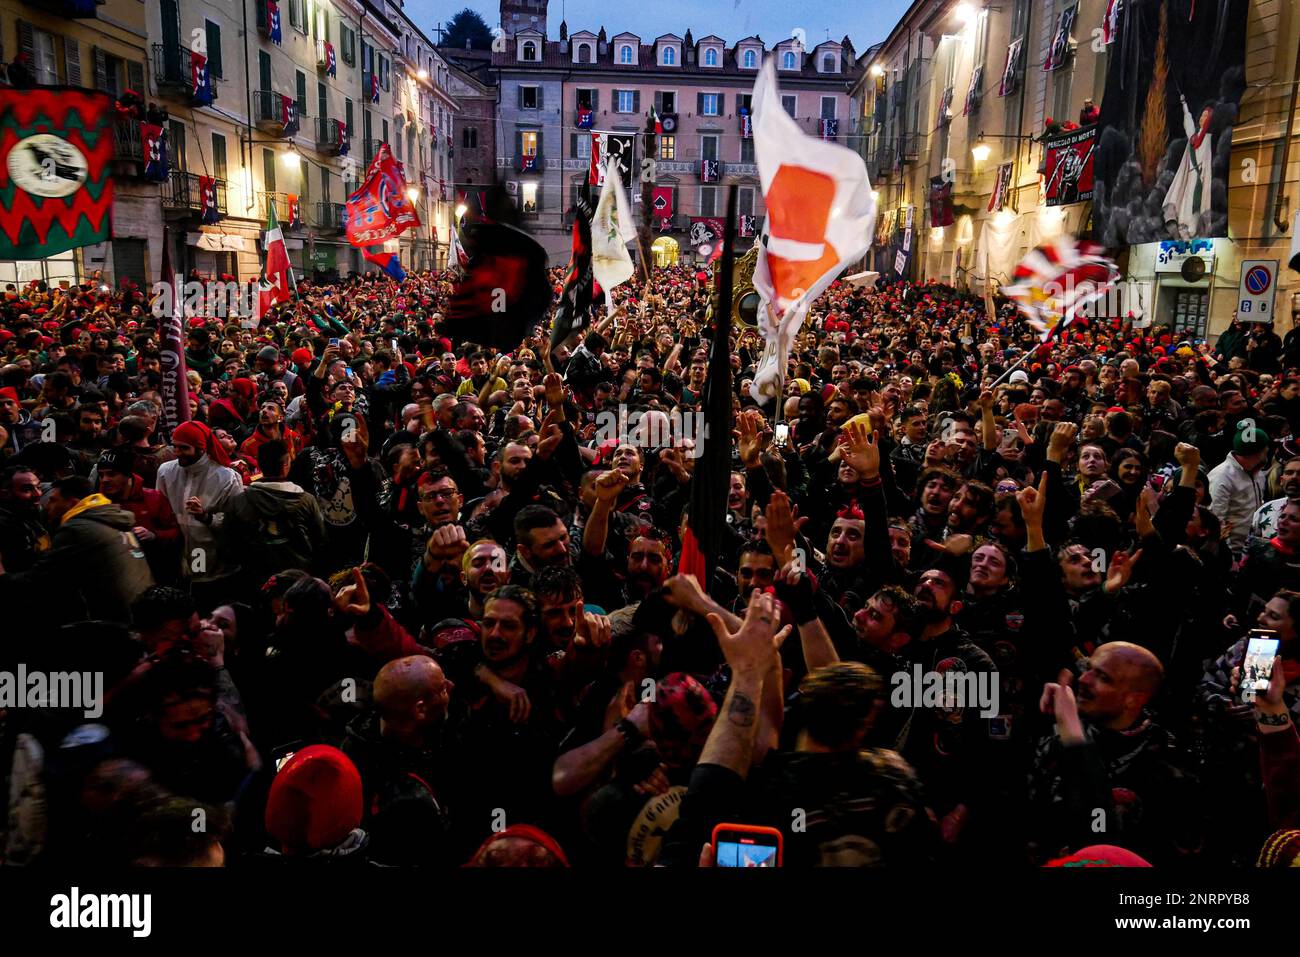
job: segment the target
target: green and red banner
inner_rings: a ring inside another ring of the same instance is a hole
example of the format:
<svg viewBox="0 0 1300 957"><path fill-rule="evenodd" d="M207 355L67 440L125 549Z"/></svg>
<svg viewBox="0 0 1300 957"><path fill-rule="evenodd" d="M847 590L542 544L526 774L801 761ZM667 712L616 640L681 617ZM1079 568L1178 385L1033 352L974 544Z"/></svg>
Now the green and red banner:
<svg viewBox="0 0 1300 957"><path fill-rule="evenodd" d="M26 90L0 88L0 259L40 259L110 238L113 185L110 170L114 147L112 98L106 94L74 88L44 87Z"/></svg>

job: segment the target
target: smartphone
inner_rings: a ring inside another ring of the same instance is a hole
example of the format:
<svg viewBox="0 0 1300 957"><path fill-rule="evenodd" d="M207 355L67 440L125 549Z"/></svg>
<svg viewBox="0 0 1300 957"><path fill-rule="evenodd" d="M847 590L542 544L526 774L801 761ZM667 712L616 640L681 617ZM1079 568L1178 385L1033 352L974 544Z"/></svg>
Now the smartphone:
<svg viewBox="0 0 1300 957"><path fill-rule="evenodd" d="M332 347L338 347L340 339L336 338L330 338L328 341L328 345Z"/></svg>
<svg viewBox="0 0 1300 957"><path fill-rule="evenodd" d="M716 826L712 835L716 867L756 867L773 868L781 866L782 852L782 834L774 828L730 823L723 823Z"/></svg>
<svg viewBox="0 0 1300 957"><path fill-rule="evenodd" d="M776 448L786 448L789 438L789 426L785 423L780 423L775 426L773 443Z"/></svg>
<svg viewBox="0 0 1300 957"><path fill-rule="evenodd" d="M1153 490L1157 492L1161 492L1166 480L1166 475L1156 473L1150 476L1148 483Z"/></svg>
<svg viewBox="0 0 1300 957"><path fill-rule="evenodd" d="M1246 649L1241 666L1239 682L1239 687L1242 703L1252 704L1256 698L1257 692L1268 688L1280 645L1276 630L1253 629L1248 633Z"/></svg>

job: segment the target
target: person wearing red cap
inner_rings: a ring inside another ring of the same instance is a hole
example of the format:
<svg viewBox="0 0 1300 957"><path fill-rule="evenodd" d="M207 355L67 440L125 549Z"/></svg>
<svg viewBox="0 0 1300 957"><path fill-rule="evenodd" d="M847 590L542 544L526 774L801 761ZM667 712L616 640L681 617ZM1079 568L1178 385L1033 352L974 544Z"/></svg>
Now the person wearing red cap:
<svg viewBox="0 0 1300 957"><path fill-rule="evenodd" d="M361 776L352 762L342 751L327 745L310 745L292 754L278 769L270 789L265 811L265 831L276 843L265 852L269 855L329 864L366 862L370 840L362 825L364 800Z"/></svg>
<svg viewBox="0 0 1300 957"><path fill-rule="evenodd" d="M213 429L224 429L242 440L251 431L253 415L256 407L257 386L253 380L246 378L236 378L230 382L228 394L211 402L208 409L207 424Z"/></svg>
<svg viewBox="0 0 1300 957"><path fill-rule="evenodd" d="M176 458L161 465L158 471L157 488L167 499L181 528L184 540L181 558L182 575L194 586L199 588L218 605L224 584L238 569L237 563L220 553L216 536L212 526L220 512L243 487L241 476L229 466L228 456L208 426L199 422L184 422L173 431L172 440Z"/></svg>

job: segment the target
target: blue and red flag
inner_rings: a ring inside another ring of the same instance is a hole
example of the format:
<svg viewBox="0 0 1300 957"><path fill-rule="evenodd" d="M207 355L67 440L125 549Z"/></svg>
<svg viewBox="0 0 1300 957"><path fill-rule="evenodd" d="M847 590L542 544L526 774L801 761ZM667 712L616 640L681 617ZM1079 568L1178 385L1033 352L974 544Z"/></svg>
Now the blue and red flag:
<svg viewBox="0 0 1300 957"><path fill-rule="evenodd" d="M278 4L273 0L268 0L267 4L268 32L268 36L271 41L277 45L281 45L282 41L281 15Z"/></svg>
<svg viewBox="0 0 1300 957"><path fill-rule="evenodd" d="M366 248L393 238L406 230L420 226L419 215L407 194L403 164L394 159L388 144L384 143L368 171L366 180L346 201L347 218L346 231L349 242L354 246Z"/></svg>
<svg viewBox="0 0 1300 957"><path fill-rule="evenodd" d="M400 263L398 254L384 251L379 247L368 249L363 249L362 254L366 260L378 266L389 276L399 282L405 281L407 275Z"/></svg>

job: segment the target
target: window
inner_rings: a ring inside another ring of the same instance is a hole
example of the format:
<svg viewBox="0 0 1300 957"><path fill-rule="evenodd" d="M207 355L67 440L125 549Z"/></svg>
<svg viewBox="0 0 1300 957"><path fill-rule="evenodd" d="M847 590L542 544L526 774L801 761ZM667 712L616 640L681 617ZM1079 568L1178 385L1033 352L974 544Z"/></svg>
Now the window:
<svg viewBox="0 0 1300 957"><path fill-rule="evenodd" d="M719 103L720 95L716 93L705 93L701 95L701 106L700 113L704 116L716 116L720 115L720 105Z"/></svg>
<svg viewBox="0 0 1300 957"><path fill-rule="evenodd" d="M822 63L822 73L831 73L835 72L835 57L831 54L827 54L823 56Z"/></svg>
<svg viewBox="0 0 1300 957"><path fill-rule="evenodd" d="M836 99L832 96L823 96L821 99L821 108L820 117L823 119L836 119Z"/></svg>
<svg viewBox="0 0 1300 957"><path fill-rule="evenodd" d="M33 30L32 34L34 50L33 55L36 83L44 85L57 85L59 81L55 53L54 36L43 31Z"/></svg>
<svg viewBox="0 0 1300 957"><path fill-rule="evenodd" d="M782 95L782 105L785 110L792 118L796 118L796 101L797 99L795 95Z"/></svg>
<svg viewBox="0 0 1300 957"><path fill-rule="evenodd" d="M403 154L404 139L403 134L403 119L399 116L395 122L395 129L394 150L395 158L400 162L405 162Z"/></svg>
<svg viewBox="0 0 1300 957"><path fill-rule="evenodd" d="M538 182L522 182L521 187L522 209L523 213L536 213L538 210Z"/></svg>
<svg viewBox="0 0 1300 957"><path fill-rule="evenodd" d="M106 92L115 97L120 94L120 84L119 80L124 64L119 58L108 55L102 49L94 48L94 61L95 83L96 89Z"/></svg>
<svg viewBox="0 0 1300 957"><path fill-rule="evenodd" d="M385 90L390 90L391 62L380 53L379 58L379 71L381 83L381 87Z"/></svg>
<svg viewBox="0 0 1300 957"><path fill-rule="evenodd" d="M738 215L752 216L754 212L754 189L751 187L741 187L738 192Z"/></svg>
<svg viewBox="0 0 1300 957"><path fill-rule="evenodd" d="M327 85L319 81L317 90L318 96L318 116L323 120L329 117Z"/></svg>
<svg viewBox="0 0 1300 957"><path fill-rule="evenodd" d="M381 120L381 128L382 132L381 141L385 143L389 142L389 124L387 118Z"/></svg>
<svg viewBox="0 0 1300 957"><path fill-rule="evenodd" d="M753 69L757 67L757 61L756 52L751 49L744 51L743 58L743 66L749 69Z"/></svg>
<svg viewBox="0 0 1300 957"><path fill-rule="evenodd" d="M616 112L621 113L630 113L635 112L634 104L636 91L626 90L615 91L616 97Z"/></svg>
<svg viewBox="0 0 1300 957"><path fill-rule="evenodd" d="M323 41L329 41L328 15L327 8L322 4L318 2L315 8L313 18L313 36L317 39Z"/></svg>
<svg viewBox="0 0 1300 957"><path fill-rule="evenodd" d="M331 202L330 170L326 167L321 165L320 169L321 201L327 204Z"/></svg>
<svg viewBox="0 0 1300 957"><path fill-rule="evenodd" d="M535 110L539 108L539 88L530 86L528 87L520 87L520 109Z"/></svg>
<svg viewBox="0 0 1300 957"><path fill-rule="evenodd" d="M619 56L619 62L623 64L631 64L634 62L633 55L633 51L631 45L624 45L620 47Z"/></svg>
<svg viewBox="0 0 1300 957"><path fill-rule="evenodd" d="M573 151L576 158L582 160L590 160L591 150L591 137L585 133L575 133L575 148Z"/></svg>
<svg viewBox="0 0 1300 957"><path fill-rule="evenodd" d="M790 51L783 52L782 61L782 69L796 69L797 63L795 52Z"/></svg>
<svg viewBox="0 0 1300 957"><path fill-rule="evenodd" d="M1073 74L1076 61L1074 55L1067 55L1065 65L1053 72L1052 111L1051 116L1067 118L1071 117L1071 91Z"/></svg>
<svg viewBox="0 0 1300 957"><path fill-rule="evenodd" d="M306 0L289 0L289 18L292 26L304 34L307 32L306 21L304 10Z"/></svg>
<svg viewBox="0 0 1300 957"><path fill-rule="evenodd" d="M353 133L354 107L353 101L349 98L345 98L345 114L344 119L346 135L350 137Z"/></svg>
<svg viewBox="0 0 1300 957"><path fill-rule="evenodd" d="M220 25L205 19L207 51L207 63L210 76L217 78L223 78L221 39Z"/></svg>
<svg viewBox="0 0 1300 957"><path fill-rule="evenodd" d="M675 135L661 135L659 138L659 158L665 160L673 160L676 156Z"/></svg>
<svg viewBox="0 0 1300 957"><path fill-rule="evenodd" d="M227 155L226 150L226 140L223 135L213 132L212 137L213 174L216 179L224 181L228 179Z"/></svg>
<svg viewBox="0 0 1300 957"><path fill-rule="evenodd" d="M537 45L531 41L527 41L522 44L522 59L525 61L537 61Z"/></svg>
<svg viewBox="0 0 1300 957"><path fill-rule="evenodd" d="M708 67L716 67L718 64L718 52L716 48L710 47L705 49L704 61L704 65Z"/></svg>
<svg viewBox="0 0 1300 957"><path fill-rule="evenodd" d="M578 63L591 63L591 44L583 43L578 46L577 57Z"/></svg>
<svg viewBox="0 0 1300 957"><path fill-rule="evenodd" d="M676 107L675 92L669 91L659 92L660 104L658 108L658 112L663 113L676 113Z"/></svg>
<svg viewBox="0 0 1300 957"><path fill-rule="evenodd" d="M308 115L307 106L307 87L305 74L301 71L295 71L295 87L298 115L300 117L304 117Z"/></svg>
<svg viewBox="0 0 1300 957"><path fill-rule="evenodd" d="M675 65L676 59L675 61L676 53L675 48L667 46L663 48L662 55L662 65Z"/></svg>
<svg viewBox="0 0 1300 957"><path fill-rule="evenodd" d="M340 22L340 39L341 53L344 63L351 66L355 66L355 32L349 27Z"/></svg>
<svg viewBox="0 0 1300 957"><path fill-rule="evenodd" d="M275 152L269 149L263 149L263 187L266 192L276 192L275 163Z"/></svg>
<svg viewBox="0 0 1300 957"><path fill-rule="evenodd" d="M737 111L742 114L746 112L752 113L752 94L745 93L737 94Z"/></svg>
<svg viewBox="0 0 1300 957"><path fill-rule="evenodd" d="M717 191L715 187L709 186L701 186L699 189L700 201L700 207L699 214L704 217L712 217L717 215Z"/></svg>
<svg viewBox="0 0 1300 957"><path fill-rule="evenodd" d="M462 148L477 148L477 128L468 127L462 130Z"/></svg>
<svg viewBox="0 0 1300 957"><path fill-rule="evenodd" d="M703 135L701 138L701 158L705 160L718 160L718 137L715 135Z"/></svg>
<svg viewBox="0 0 1300 957"><path fill-rule="evenodd" d="M740 139L740 162L745 163L752 163L756 162L755 157L754 141L752 138Z"/></svg>
<svg viewBox="0 0 1300 957"><path fill-rule="evenodd" d="M595 109L596 100L595 91L591 89L578 88L576 92L576 106L580 109Z"/></svg>
<svg viewBox="0 0 1300 957"><path fill-rule="evenodd" d="M520 132L521 155L526 156L534 156L538 155L539 145L539 131L531 130Z"/></svg>
<svg viewBox="0 0 1300 957"><path fill-rule="evenodd" d="M168 144L172 163L175 168L184 171L188 169L186 142L186 128L183 122L176 120L169 120L168 127Z"/></svg>

